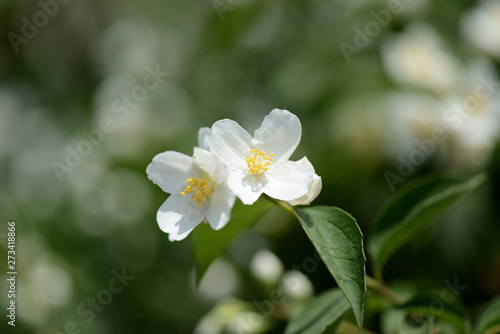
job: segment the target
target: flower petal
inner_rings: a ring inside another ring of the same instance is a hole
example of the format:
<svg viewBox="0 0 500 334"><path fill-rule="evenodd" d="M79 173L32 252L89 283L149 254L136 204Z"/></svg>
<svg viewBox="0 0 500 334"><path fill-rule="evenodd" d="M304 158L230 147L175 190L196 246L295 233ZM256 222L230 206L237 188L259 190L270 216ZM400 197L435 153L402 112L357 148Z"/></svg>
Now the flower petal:
<svg viewBox="0 0 500 334"><path fill-rule="evenodd" d="M255 131L254 138L257 142L262 142L261 146L257 148L262 150L267 154L273 154L276 162L280 160L287 160L295 150L300 142L301 134L301 124L298 117L286 110L274 109L270 114L266 116L260 128Z"/></svg>
<svg viewBox="0 0 500 334"><path fill-rule="evenodd" d="M304 156L304 157L297 161L297 163L307 167L311 169L312 169L313 173L315 173L315 171L314 167L311 162L310 162L306 156Z"/></svg>
<svg viewBox="0 0 500 334"><path fill-rule="evenodd" d="M254 203L260 196L264 191L264 189L267 183L267 179L262 175L250 175L245 172L229 172L229 187L236 195L245 205L250 205Z"/></svg>
<svg viewBox="0 0 500 334"><path fill-rule="evenodd" d="M265 174L268 182L263 192L276 199L287 201L299 198L308 192L314 174L312 169L297 162L289 161L281 161L271 166Z"/></svg>
<svg viewBox="0 0 500 334"><path fill-rule="evenodd" d="M228 185L224 185L219 187L210 199L206 213L206 217L210 225L214 230L218 230L222 228L227 224L230 219L230 214L235 202L235 196L233 192L226 186Z"/></svg>
<svg viewBox="0 0 500 334"><path fill-rule="evenodd" d="M293 206L300 205L308 205L318 196L321 191L322 187L322 181L321 177L316 174L314 174L310 185L309 192L297 199L288 201L289 204Z"/></svg>
<svg viewBox="0 0 500 334"><path fill-rule="evenodd" d="M245 159L251 148L252 137L239 124L234 121L227 119L214 122L208 141L210 149L221 161L224 165L233 170L240 170L247 167Z"/></svg>
<svg viewBox="0 0 500 334"><path fill-rule="evenodd" d="M309 189L308 193L298 198L287 202L293 206L300 205L308 205L318 196L321 191L322 187L322 181L321 177L316 174L313 166L307 158L308 157L304 157L296 162L311 169L314 174Z"/></svg>
<svg viewBox="0 0 500 334"><path fill-rule="evenodd" d="M195 204L189 197L175 195L171 195L161 206L157 213L157 221L161 230L164 232L169 234L169 241L183 240L203 219L205 214L205 208L198 208Z"/></svg>
<svg viewBox="0 0 500 334"><path fill-rule="evenodd" d="M207 176L217 183L226 182L228 177L227 170L226 168L214 154L206 150L199 148L194 148L194 153L193 158L197 166L208 175L205 175Z"/></svg>
<svg viewBox="0 0 500 334"><path fill-rule="evenodd" d="M211 129L207 127L203 127L199 129L198 134L198 147L209 151L210 149L208 143L208 137L210 133Z"/></svg>
<svg viewBox="0 0 500 334"><path fill-rule="evenodd" d="M180 193L185 187L187 179L191 177L197 177L199 173L194 167L192 158L184 154L173 151L169 151L158 154L154 157L152 162L148 166L146 170L149 179L167 193L176 194Z"/></svg>

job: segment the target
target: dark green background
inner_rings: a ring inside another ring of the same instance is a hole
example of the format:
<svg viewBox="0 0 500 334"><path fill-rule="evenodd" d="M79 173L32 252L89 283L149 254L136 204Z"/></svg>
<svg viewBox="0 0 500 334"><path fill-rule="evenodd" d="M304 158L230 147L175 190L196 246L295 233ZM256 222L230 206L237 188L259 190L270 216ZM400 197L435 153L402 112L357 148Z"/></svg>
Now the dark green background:
<svg viewBox="0 0 500 334"><path fill-rule="evenodd" d="M337 205L354 216L367 236L372 218L383 201L392 194L383 173L397 170L397 161L388 155L387 143L381 139L391 135L388 128L372 137L370 128L362 127L364 117L342 124L353 108L364 108L363 112L388 124L384 113L370 102L375 97L402 88L385 73L380 56L380 44L389 34L403 30L408 23L417 20L429 23L441 36L447 49L465 64L473 54L458 28L459 17L476 4L472 1L430 1L425 8L393 16L391 22L348 64L338 45L342 42L352 43L355 28L372 19L369 11L385 9L388 3L383 1L276 1L244 0L220 19L212 1L68 1L16 54L6 36L11 32L21 34L23 16L29 19L42 8L36 1L0 1L0 234L7 233L7 220L17 222L17 327L7 326L2 308L2 333L61 333L68 322L74 321L84 333L191 333L197 321L217 303L194 289L194 267L189 240L171 243L156 225L156 211L168 196L146 178L145 170L155 154L172 149L191 155L199 127L230 117L252 132L273 108L286 108L300 117L304 132L294 160L307 156L323 179L323 191L314 204ZM462 296L474 314L485 301L500 292L500 232L499 219L500 151L497 147L484 167L490 176L485 185L465 199L443 218L395 255L387 265L386 280L408 279L439 287L456 278L468 287ZM262 286L250 275L248 265L253 254L262 247L276 252L288 270L313 254L314 249L296 220L276 209L236 244L227 257L237 275L236 297L251 302L268 298ZM112 118L115 128L59 183L51 164L65 161L67 144L74 149L83 138L82 131L95 129L104 117ZM122 120L112 110L112 102L142 82L147 66L158 66L170 75ZM124 269L135 278L89 323L76 312L78 305L108 286L113 271ZM455 166L447 162L447 155L433 154L408 179L439 170L478 171L474 164ZM317 293L335 285L324 265L308 275ZM6 303L5 265L1 266L2 305ZM2 235L1 259L6 259L6 237ZM273 331L280 334L284 325L278 321ZM367 328L377 331L376 324L368 319Z"/></svg>

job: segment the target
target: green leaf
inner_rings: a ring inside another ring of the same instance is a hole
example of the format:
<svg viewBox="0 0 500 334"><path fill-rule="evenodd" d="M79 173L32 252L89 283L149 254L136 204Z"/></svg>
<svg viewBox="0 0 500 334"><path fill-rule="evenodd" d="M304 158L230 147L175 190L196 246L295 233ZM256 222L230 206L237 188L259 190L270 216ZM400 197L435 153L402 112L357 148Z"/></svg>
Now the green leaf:
<svg viewBox="0 0 500 334"><path fill-rule="evenodd" d="M361 329L363 321L363 305L366 288L365 275L365 262L366 260L363 249L363 245L362 234L355 220L349 214L338 208L332 207L320 206L318 207L295 208L297 215L302 226L348 301L352 307L357 324Z"/></svg>
<svg viewBox="0 0 500 334"><path fill-rule="evenodd" d="M227 251L227 250L238 235L249 228L263 216L268 211L275 206L269 201L260 199L251 206L244 205L239 201L236 202L231 214L231 219L225 227L218 231L213 230L208 224L201 224L193 230L191 239L193 246L193 252L196 264L196 284L199 284L203 276L213 261Z"/></svg>
<svg viewBox="0 0 500 334"><path fill-rule="evenodd" d="M461 332L465 332L467 328L466 309L458 297L451 291L446 289L439 292L430 292L422 293L416 296L409 302L401 306L401 308L405 309L409 312L418 315L435 318L440 321L450 324Z"/></svg>
<svg viewBox="0 0 500 334"><path fill-rule="evenodd" d="M480 174L475 176L467 178L445 175L426 177L416 181L403 188L400 192L388 200L380 212L374 224L374 228L368 239L368 252L374 264L376 278L380 280L382 276L383 267L391 255L429 224L441 215L463 195L477 188L486 179L485 174Z"/></svg>
<svg viewBox="0 0 500 334"><path fill-rule="evenodd" d="M390 334L426 334L431 333L432 327L427 318L415 319L410 319L406 310L400 309L392 309L383 313L381 319L381 333Z"/></svg>
<svg viewBox="0 0 500 334"><path fill-rule="evenodd" d="M500 296L487 305L481 313L479 317L476 325L476 329L475 334L491 334L500 333Z"/></svg>
<svg viewBox="0 0 500 334"><path fill-rule="evenodd" d="M336 288L324 292L309 304L298 317L293 318L289 323L285 331L285 334L322 334L327 328L331 330L339 324L344 314L349 310L350 306L349 302L346 299L341 290Z"/></svg>

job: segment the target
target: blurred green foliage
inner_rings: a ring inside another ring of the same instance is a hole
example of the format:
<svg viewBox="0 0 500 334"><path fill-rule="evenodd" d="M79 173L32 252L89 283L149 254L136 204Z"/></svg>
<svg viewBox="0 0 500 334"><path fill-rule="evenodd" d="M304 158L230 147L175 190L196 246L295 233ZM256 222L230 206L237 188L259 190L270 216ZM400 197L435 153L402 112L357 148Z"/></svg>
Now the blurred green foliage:
<svg viewBox="0 0 500 334"><path fill-rule="evenodd" d="M168 196L146 178L145 169L155 154L171 149L191 155L199 126L209 126L221 117L234 119L251 132L272 108L286 108L300 117L303 127L302 143L292 158L308 157L323 180L323 191L314 203L339 206L354 216L365 234L379 206L392 192L383 173L397 171L401 157L415 151L414 138L424 140L436 125L416 121L408 125L389 112L387 101L393 94L401 97L396 109L401 114L418 107L414 95L443 104L449 96L466 94L467 83L446 94L393 78L383 57L384 44L415 22L426 22L440 38L444 48L460 65L454 76L465 77L467 65L478 56L492 64L485 76L498 71L499 58L474 45L463 31L463 18L478 5L472 1L402 1L403 12L392 15L389 23L348 61L339 45L343 42L355 45L356 29L375 19L371 11L387 10L388 1L303 0L275 1L252 0L222 1L230 10L218 12L216 1L65 1L0 1L0 182L1 255L6 260L7 221L17 222L17 321L14 329L1 320L2 333L63 333L81 329L83 333L192 333L198 321L229 295L253 305L269 297L269 288L252 274L249 264L256 251L267 248L276 254L287 270L303 268L305 259L314 256L314 249L296 220L278 209L273 210L237 242L197 291L190 241L171 243L156 225L156 211ZM497 137L480 147L460 146L462 134L449 134L451 139L437 147L404 181L438 170L488 171L488 182L400 251L386 265L385 280L404 279L440 286L455 278L468 287L461 297L476 314L485 302L500 292L500 209L500 151ZM91 299L105 296L114 272L123 270L135 277L90 319ZM314 270L305 272L317 293L336 285L321 262ZM169 73L143 100L136 98L148 70L158 68ZM87 154L73 168L65 161L72 150L84 149L85 131L95 135ZM268 333L282 333L285 318L278 308L265 328ZM5 268L0 274L2 308L7 305ZM68 167L60 182L54 169L54 161ZM114 129L97 136L104 119L109 119ZM367 319L366 328L380 332L374 319ZM248 304L231 303L229 309L247 310ZM464 138L483 131L465 128ZM500 104L491 99L492 109L498 114ZM45 22L31 31L24 25Z"/></svg>

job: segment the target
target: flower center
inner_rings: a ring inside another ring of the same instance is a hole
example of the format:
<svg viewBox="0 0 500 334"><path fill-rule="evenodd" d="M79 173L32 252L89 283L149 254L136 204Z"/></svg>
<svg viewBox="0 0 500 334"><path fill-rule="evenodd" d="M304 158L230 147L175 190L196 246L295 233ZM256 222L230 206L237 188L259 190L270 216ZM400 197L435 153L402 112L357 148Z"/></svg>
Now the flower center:
<svg viewBox="0 0 500 334"><path fill-rule="evenodd" d="M469 113L477 116L482 115L486 113L486 100L484 99L475 99L475 102L469 103L467 103L467 100L472 100L468 97L470 96L474 97L476 93L472 91L471 91L466 95L466 99L465 101L466 105L464 105Z"/></svg>
<svg viewBox="0 0 500 334"><path fill-rule="evenodd" d="M201 179L193 178L187 179L188 186L184 190L180 195L185 196L188 192L193 194L192 198L194 202L199 203L199 207L202 207L207 199L211 196L212 188L210 182L210 178L206 178L202 176Z"/></svg>
<svg viewBox="0 0 500 334"><path fill-rule="evenodd" d="M265 155L265 152L255 149L253 149L248 152L251 154L246 157L246 162L248 166L250 175L257 174L261 174L267 171L273 160L273 154Z"/></svg>

